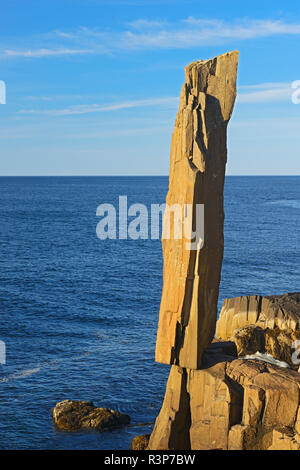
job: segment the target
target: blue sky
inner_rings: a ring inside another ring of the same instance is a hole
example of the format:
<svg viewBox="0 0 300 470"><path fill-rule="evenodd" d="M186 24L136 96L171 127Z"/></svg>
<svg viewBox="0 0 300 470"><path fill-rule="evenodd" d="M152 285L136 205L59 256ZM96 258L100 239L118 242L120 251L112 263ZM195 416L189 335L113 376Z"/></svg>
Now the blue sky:
<svg viewBox="0 0 300 470"><path fill-rule="evenodd" d="M0 175L153 175L168 174L171 135L178 105L178 98L184 78L184 67L191 61L210 58L226 51L238 49L240 53L238 84L238 97L228 132L228 174L300 174L300 105L293 104L291 83L300 79L299 53L300 37L300 3L293 1L251 1L253 2L184 0L42 0L11 0L1 4L0 33L0 80L5 81L7 89L7 103L0 106Z"/></svg>

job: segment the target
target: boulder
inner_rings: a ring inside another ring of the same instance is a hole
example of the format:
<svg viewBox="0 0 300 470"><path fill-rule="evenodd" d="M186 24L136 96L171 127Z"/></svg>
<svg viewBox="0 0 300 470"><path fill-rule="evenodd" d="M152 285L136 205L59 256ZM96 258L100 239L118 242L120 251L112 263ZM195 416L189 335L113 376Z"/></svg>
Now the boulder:
<svg viewBox="0 0 300 470"><path fill-rule="evenodd" d="M227 151L226 141L227 125L231 116L236 96L236 86L238 51L233 51L206 61L195 61L185 68L185 82L182 88L178 113L176 119L171 146L169 189L166 201L168 210L164 213L162 243L164 260L163 285L156 345L156 361L187 368L196 369L200 367L203 352L213 339L217 314L217 304L224 244L223 229L224 222L223 199L223 192ZM204 205L204 236L198 229L202 222L198 210L200 204ZM172 214L171 207L179 207L179 215ZM194 240L190 241L192 231L196 233ZM187 219L190 223L190 228L187 227Z"/></svg>
<svg viewBox="0 0 300 470"><path fill-rule="evenodd" d="M64 400L64 401L57 403L53 410L53 419L55 424L60 430L69 431L75 431L83 429L93 428L100 431L126 425L130 423L130 417L117 411L99 407L95 407L92 402L86 401L78 401Z"/></svg>

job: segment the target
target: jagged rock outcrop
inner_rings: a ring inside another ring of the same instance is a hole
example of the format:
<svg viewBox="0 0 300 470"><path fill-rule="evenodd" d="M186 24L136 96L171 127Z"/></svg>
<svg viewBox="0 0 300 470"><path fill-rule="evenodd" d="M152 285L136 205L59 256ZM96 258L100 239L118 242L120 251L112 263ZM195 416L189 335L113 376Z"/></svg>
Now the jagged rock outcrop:
<svg viewBox="0 0 300 470"><path fill-rule="evenodd" d="M53 419L55 424L60 430L69 431L75 431L81 429L93 428L100 431L126 425L130 423L130 417L117 411L99 407L95 407L92 402L86 401L78 401L64 400L64 401L57 403L53 410Z"/></svg>
<svg viewBox="0 0 300 470"><path fill-rule="evenodd" d="M231 340L235 342L237 347L239 356L243 356L257 352L265 352L271 355L276 359L286 362L292 367L296 369L299 367L299 359L297 363L293 357L294 350L293 343L300 340L300 293L288 293L283 295L265 296L244 296L225 300L222 307L216 330L216 337L225 340Z"/></svg>
<svg viewBox="0 0 300 470"><path fill-rule="evenodd" d="M212 344L204 354L203 369L199 370L183 369L177 366L172 366L163 406L155 424L149 443L149 449L181 449L204 450L210 449L237 450L300 449L300 415L299 400L300 374L290 369L285 369L261 361L237 359L228 345L221 342Z"/></svg>
<svg viewBox="0 0 300 470"><path fill-rule="evenodd" d="M174 364L186 368L196 369L200 367L203 352L213 339L217 314L217 305L223 250L223 190L227 152L226 141L227 125L232 112L236 96L236 86L238 51L233 51L210 60L193 62L185 70L185 83L182 88L179 109L172 138L169 186L169 190L166 201L168 207L178 204L182 211L187 203L192 209L192 229L195 233L196 221L196 204L204 204L204 245L198 232L195 238L193 249L187 248L187 237L176 238L174 231L175 224L180 223L179 232L185 233L185 215L179 221L170 217L170 211L165 211L163 237L166 236L167 228L170 219L170 238L162 239L164 263L163 286L156 346L156 361L169 364Z"/></svg>

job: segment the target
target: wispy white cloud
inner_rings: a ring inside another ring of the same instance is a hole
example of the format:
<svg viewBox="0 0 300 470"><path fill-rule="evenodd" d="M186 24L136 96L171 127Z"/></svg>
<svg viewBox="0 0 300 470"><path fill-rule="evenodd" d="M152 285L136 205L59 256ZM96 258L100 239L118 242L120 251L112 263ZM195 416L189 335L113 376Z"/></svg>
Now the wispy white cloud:
<svg viewBox="0 0 300 470"><path fill-rule="evenodd" d="M31 49L23 50L5 50L3 55L9 57L17 57L38 58L52 56L78 55L79 54L89 54L93 52L92 50L78 49L53 49L41 48L43 49L29 50Z"/></svg>
<svg viewBox="0 0 300 470"><path fill-rule="evenodd" d="M263 103L280 102L284 102L291 101L291 97L292 93L291 83L286 83L279 82L275 83L265 83L253 85L249 85L241 86L240 89L241 93L239 93L237 99L239 103Z"/></svg>
<svg viewBox="0 0 300 470"><path fill-rule="evenodd" d="M222 25L222 20L218 19L217 19L196 18L195 18L191 16L187 18L184 18L181 22L187 25L193 26L208 27L214 27Z"/></svg>
<svg viewBox="0 0 300 470"><path fill-rule="evenodd" d="M153 32L149 31L141 32L128 31L124 32L124 39L123 46L131 49L148 48L189 48L217 44L226 41L226 42L259 38L277 35L300 35L300 23L291 24L280 21L264 20L244 20L234 21L230 23L220 20L208 19L196 19L191 17L183 21L183 25L171 25L167 28L162 28Z"/></svg>
<svg viewBox="0 0 300 470"><path fill-rule="evenodd" d="M72 33L70 33L62 31L57 30L56 29L55 34L57 34L57 36L68 39L72 39L76 38L76 34Z"/></svg>
<svg viewBox="0 0 300 470"><path fill-rule="evenodd" d="M119 102L114 102L107 104L87 104L73 105L59 109L44 109L40 108L30 109L20 109L17 114L24 114L58 116L83 115L92 113L111 112L127 109L134 108L162 106L166 106L174 108L178 106L179 101L178 97L172 97L164 97L125 101ZM280 102L291 102L291 96L292 92L291 83L287 82L277 82L273 83L265 83L249 85L241 85L238 91L237 100L239 104L265 103ZM41 100L50 101L51 97L40 97Z"/></svg>
<svg viewBox="0 0 300 470"><path fill-rule="evenodd" d="M139 30L160 28L167 25L167 21L161 21L142 19L138 19L131 22L128 22L127 25L128 27L133 28Z"/></svg>
<svg viewBox="0 0 300 470"><path fill-rule="evenodd" d="M284 88L288 87L291 88L291 83L287 82L266 82L262 83L247 85L240 85L239 88L241 90L254 90L261 89L280 88Z"/></svg>
<svg viewBox="0 0 300 470"><path fill-rule="evenodd" d="M179 101L177 97L164 97L160 98L153 98L141 100L136 100L110 104L106 105L95 104L81 105L76 105L72 106L62 109L31 109L29 110L23 109L18 112L20 114L40 114L56 116L79 115L100 112L116 111L124 109L135 108L139 107L160 106L164 105L173 106L177 106Z"/></svg>
<svg viewBox="0 0 300 470"><path fill-rule="evenodd" d="M171 131L171 126L160 126L142 128L138 127L132 128L126 128L108 129L100 131L77 133L77 138L86 138L90 139L95 138L102 138L107 137L109 138L117 136L127 137L139 135L156 135L159 133L166 133ZM74 134L74 138L76 138L76 134Z"/></svg>
<svg viewBox="0 0 300 470"><path fill-rule="evenodd" d="M88 128L68 126L65 121L62 126L61 122L50 127L52 133L55 133L56 136L63 139L70 138L73 140L87 139L110 138L118 136L127 137L138 135L154 135L171 131L171 126L166 124L156 125L150 125L147 127L120 127L96 129L95 123L92 129ZM39 126L33 125L22 125L11 127L0 127L0 138L7 140L24 139L29 140L33 138L44 138L49 136L49 122L45 123L41 123Z"/></svg>
<svg viewBox="0 0 300 470"><path fill-rule="evenodd" d="M53 101L53 97L49 96L41 96L27 95L29 96L25 96L24 99L32 101Z"/></svg>
<svg viewBox="0 0 300 470"><path fill-rule="evenodd" d="M142 18L136 19L128 23L121 30L114 30L85 27L80 27L72 31L57 30L30 39L30 45L25 49L10 47L0 53L1 57L24 57L38 58L65 55L90 54L105 54L120 51L132 51L137 50L198 48L202 46L228 43L232 42L241 41L259 38L287 35L300 35L300 23L292 23L281 20L239 19L228 21L212 18L196 18L191 16L172 23L162 20L153 20ZM38 42L41 47L35 49L34 44ZM26 43L26 38L21 42Z"/></svg>
<svg viewBox="0 0 300 470"><path fill-rule="evenodd" d="M123 40L120 44L120 47L131 49L158 48L166 49L187 48L218 44L225 41L245 40L284 34L291 35L300 35L300 23L286 23L282 21L264 20L235 20L231 22L226 22L222 20L189 17L176 24L171 24L151 31L144 28L144 31L125 31L123 34Z"/></svg>

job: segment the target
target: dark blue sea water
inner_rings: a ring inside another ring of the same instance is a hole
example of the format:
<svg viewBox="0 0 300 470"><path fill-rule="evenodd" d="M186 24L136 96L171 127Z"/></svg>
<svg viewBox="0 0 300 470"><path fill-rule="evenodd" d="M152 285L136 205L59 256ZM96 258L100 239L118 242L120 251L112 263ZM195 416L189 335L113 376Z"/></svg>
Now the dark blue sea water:
<svg viewBox="0 0 300 470"><path fill-rule="evenodd" d="M0 339L7 344L7 364L0 366L0 449L128 449L134 435L149 432L161 405L169 367L154 363L154 350L162 281L162 255L160 240L99 240L96 236L96 207L103 202L117 205L119 195L128 195L128 205L136 202L148 205L165 201L168 184L168 177L48 177L4 178L0 179ZM225 189L225 252L219 305L227 297L245 294L267 294L297 291L300 286L299 263L300 177L227 177ZM90 432L67 433L58 431L52 424L51 407L65 398L91 400L97 405L118 409L131 415L132 423L130 427L102 433Z"/></svg>

